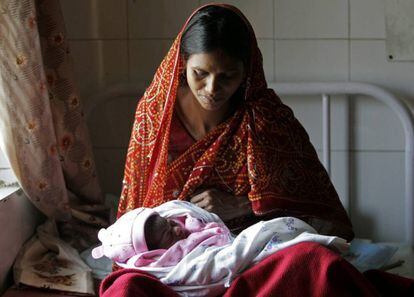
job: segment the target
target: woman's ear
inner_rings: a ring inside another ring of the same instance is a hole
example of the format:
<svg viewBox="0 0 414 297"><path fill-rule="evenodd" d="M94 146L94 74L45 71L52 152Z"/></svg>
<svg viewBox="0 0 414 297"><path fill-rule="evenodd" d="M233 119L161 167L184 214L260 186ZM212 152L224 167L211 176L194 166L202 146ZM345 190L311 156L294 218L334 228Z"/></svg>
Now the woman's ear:
<svg viewBox="0 0 414 297"><path fill-rule="evenodd" d="M187 80L186 69L187 63L183 55L181 55L181 62L179 68L179 81L181 86L183 86L187 84Z"/></svg>
<svg viewBox="0 0 414 297"><path fill-rule="evenodd" d="M179 70L180 74L184 72L185 74L187 63L187 62L183 54L182 53L180 59Z"/></svg>

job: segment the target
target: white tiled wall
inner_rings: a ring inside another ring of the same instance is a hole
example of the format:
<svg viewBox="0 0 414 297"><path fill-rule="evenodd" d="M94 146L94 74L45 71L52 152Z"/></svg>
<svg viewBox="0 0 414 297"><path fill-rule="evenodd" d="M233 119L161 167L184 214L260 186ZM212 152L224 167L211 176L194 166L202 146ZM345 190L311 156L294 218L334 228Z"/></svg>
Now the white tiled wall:
<svg viewBox="0 0 414 297"><path fill-rule="evenodd" d="M402 95L407 99L409 99L411 104L414 102L414 84L412 83L414 79L414 62L390 62L386 59L387 55L384 40L352 40L350 42L350 76L352 80L356 80L374 83L386 87L391 90Z"/></svg>
<svg viewBox="0 0 414 297"><path fill-rule="evenodd" d="M375 38L380 39L385 39L385 28L384 5L384 0L350 0L350 35L352 39L371 39Z"/></svg>
<svg viewBox="0 0 414 297"><path fill-rule="evenodd" d="M131 82L150 81L154 74L161 61L168 51L172 44L173 39L135 39L129 41L130 73L130 78Z"/></svg>
<svg viewBox="0 0 414 297"><path fill-rule="evenodd" d="M414 105L414 62L388 62L385 47L384 0L233 0L224 2L236 5L246 14L255 30L263 56L265 73L268 80L285 81L328 81L345 80L370 82L387 88L406 100L409 104ZM155 70L191 11L208 0L151 0L61 0L75 62L76 73L85 105L92 95L107 85L119 82L149 82ZM404 176L402 151L404 146L403 135L399 121L390 110L383 105L369 98L356 97L349 103L341 96L332 104L333 136L333 180L344 203L350 206L350 213L358 236L373 236L376 240L402 240ZM124 130L129 128L136 103L134 99L118 106L108 107L97 118L92 120L91 129L101 179L106 191L119 193L125 152L129 136ZM321 148L321 110L319 98L283 98L292 107L309 132L311 139L317 148ZM107 128L99 124L99 118L104 119ZM347 135L352 135L351 141L347 141ZM351 187L345 186L349 180Z"/></svg>
<svg viewBox="0 0 414 297"><path fill-rule="evenodd" d="M75 72L78 79L78 85L87 102L89 96L106 85L125 82L129 79L128 74L129 62L127 54L128 48L128 44L126 40L100 39L85 39L79 40L71 40L70 44L75 63Z"/></svg>
<svg viewBox="0 0 414 297"><path fill-rule="evenodd" d="M348 4L346 0L312 0L308 1L304 0L274 0L275 38L280 39L319 39L344 38L348 38Z"/></svg>
<svg viewBox="0 0 414 297"><path fill-rule="evenodd" d="M328 81L346 80L348 76L348 65L347 61L348 57L347 53L348 49L346 40L322 40L310 39L304 40L300 39L288 40L281 40L275 39L275 75L277 81L313 81L317 80Z"/></svg>
<svg viewBox="0 0 414 297"><path fill-rule="evenodd" d="M127 1L105 0L63 0L60 1L64 15L69 38L76 39L127 39L128 35L127 22Z"/></svg>
<svg viewBox="0 0 414 297"><path fill-rule="evenodd" d="M158 39L162 38L169 39L173 39L180 30L183 25L185 20L198 5L198 1L186 0L173 1L167 0L147 1L131 0L127 0L128 4L128 20L129 38L134 39Z"/></svg>

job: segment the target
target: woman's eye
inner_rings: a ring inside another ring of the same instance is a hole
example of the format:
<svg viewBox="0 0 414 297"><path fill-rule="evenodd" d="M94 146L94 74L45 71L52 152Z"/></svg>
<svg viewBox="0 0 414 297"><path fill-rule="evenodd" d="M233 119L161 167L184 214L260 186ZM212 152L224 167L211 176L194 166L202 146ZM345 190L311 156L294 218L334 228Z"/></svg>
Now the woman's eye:
<svg viewBox="0 0 414 297"><path fill-rule="evenodd" d="M227 80L233 79L232 78L236 75L233 73L229 74L227 74L223 75L223 78Z"/></svg>
<svg viewBox="0 0 414 297"><path fill-rule="evenodd" d="M207 72L199 70L194 70L194 74L199 77L202 77L207 75Z"/></svg>

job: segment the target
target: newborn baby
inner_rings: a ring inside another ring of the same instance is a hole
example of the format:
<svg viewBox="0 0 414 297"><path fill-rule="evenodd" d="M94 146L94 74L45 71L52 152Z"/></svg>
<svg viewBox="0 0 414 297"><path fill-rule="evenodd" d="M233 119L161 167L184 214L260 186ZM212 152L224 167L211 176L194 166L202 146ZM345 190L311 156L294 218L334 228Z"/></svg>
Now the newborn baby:
<svg viewBox="0 0 414 297"><path fill-rule="evenodd" d="M179 262L182 258L200 244L207 246L221 246L231 242L232 238L229 230L219 219L218 222L206 222L199 218L195 218L188 213L173 217L166 218L159 215L155 210L148 208L138 208L127 213L122 216L112 225L106 229L101 229L98 234L98 238L102 243L102 245L93 249L91 254L95 258L99 258L105 256L117 262L118 265L126 267L132 265L136 267L150 265L154 267L161 267L174 265Z"/></svg>
<svg viewBox="0 0 414 297"><path fill-rule="evenodd" d="M174 220L161 217L158 213L153 214L155 215L150 216L145 224L144 230L145 238L148 250L164 249L168 249L173 245L180 240L187 238L190 233L181 224Z"/></svg>
<svg viewBox="0 0 414 297"><path fill-rule="evenodd" d="M152 209L146 208L139 208L126 213L107 229L100 229L98 237L103 244L92 251L95 258L105 255L115 261L119 267L137 269L151 274L158 278L161 282L173 288L176 292L185 296L217 296L223 293L233 280L239 274L277 251L304 241L315 242L341 250L345 251L348 246L345 240L332 236L319 235L310 225L296 218L290 217L282 217L256 223L242 231L237 237L233 237L220 218L216 215L198 207L189 202L175 200L163 204Z"/></svg>

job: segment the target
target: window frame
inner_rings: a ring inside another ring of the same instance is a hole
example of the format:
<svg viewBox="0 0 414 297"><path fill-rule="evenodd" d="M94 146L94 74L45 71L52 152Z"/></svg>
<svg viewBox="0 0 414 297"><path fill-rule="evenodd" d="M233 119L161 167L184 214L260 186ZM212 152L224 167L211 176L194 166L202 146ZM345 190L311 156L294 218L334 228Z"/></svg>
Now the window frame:
<svg viewBox="0 0 414 297"><path fill-rule="evenodd" d="M0 200L7 198L12 194L18 190L20 189L20 187L17 181L17 178L13 172L7 157L5 153L3 151L1 147L0 148ZM0 135L0 140L1 138L1 133Z"/></svg>

